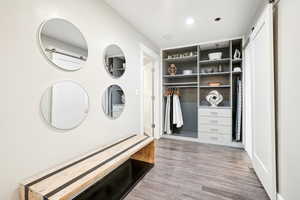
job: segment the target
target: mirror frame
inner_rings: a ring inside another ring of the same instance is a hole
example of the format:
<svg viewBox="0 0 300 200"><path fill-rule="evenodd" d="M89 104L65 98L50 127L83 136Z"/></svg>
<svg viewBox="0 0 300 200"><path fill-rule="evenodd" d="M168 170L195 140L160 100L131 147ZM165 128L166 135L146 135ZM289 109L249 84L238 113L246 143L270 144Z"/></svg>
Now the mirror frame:
<svg viewBox="0 0 300 200"><path fill-rule="evenodd" d="M120 46L121 45L119 45L115 43L112 43L108 45L104 48L103 58L102 60L106 73L113 79L119 79L123 77L126 73L127 69L127 57L124 51ZM117 77L112 75L108 70L106 64L106 54L107 50L110 46L114 46L113 45L117 46L122 52L125 58L126 67L123 74L121 76ZM119 87L121 88L120 85Z"/></svg>
<svg viewBox="0 0 300 200"><path fill-rule="evenodd" d="M42 41L41 35L44 27L47 23L48 21L55 20L62 20L69 23L75 27L79 32L82 36L85 41L88 49L88 47L88 43L85 37L80 29L74 24L66 19L57 17L53 18L50 18L43 21L40 25L38 29L37 36L39 48L41 52L47 61L52 65L61 70L68 72L73 72L78 71L84 67L85 65L86 67L86 63L88 60L88 55L87 57L84 64L80 68L73 70L69 70L62 67L56 64L49 59L45 51L45 47ZM88 50L88 54L89 54L89 50Z"/></svg>
<svg viewBox="0 0 300 200"><path fill-rule="evenodd" d="M125 91L121 86L116 83L111 83L113 84L108 85L104 90L102 93L100 100L101 98L101 106L102 112L106 118L110 119L111 120L116 120L120 119L125 110L126 103L127 103ZM115 118L111 117L104 112L103 103L103 99L104 93L112 86L118 86L123 92L125 100L124 107L121 113L118 117Z"/></svg>
<svg viewBox="0 0 300 200"><path fill-rule="evenodd" d="M71 80L60 80L62 81L57 81L52 84L44 90L40 99L40 103L39 107L40 113L43 119L43 120L47 125L49 127L53 129L66 132L66 131L70 131L75 129L82 125L83 123L86 119L90 111L90 97L86 89L79 83L75 81ZM45 94L53 85L60 83L62 83L63 82L71 82L77 85L84 91L88 98L88 102L87 111L88 111L85 116L84 116L80 122L71 128L65 129L56 127L51 125L47 120L44 115L42 108L42 101Z"/></svg>

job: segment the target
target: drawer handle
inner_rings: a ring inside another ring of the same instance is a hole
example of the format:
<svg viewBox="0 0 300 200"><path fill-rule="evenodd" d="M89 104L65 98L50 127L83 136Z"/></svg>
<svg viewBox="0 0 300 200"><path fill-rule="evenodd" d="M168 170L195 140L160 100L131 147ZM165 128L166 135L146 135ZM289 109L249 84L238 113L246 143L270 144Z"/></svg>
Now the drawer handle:
<svg viewBox="0 0 300 200"><path fill-rule="evenodd" d="M220 139L217 137L210 137L211 140L215 140L216 141Z"/></svg>
<svg viewBox="0 0 300 200"><path fill-rule="evenodd" d="M218 124L218 120L212 120L209 122L216 124Z"/></svg>
<svg viewBox="0 0 300 200"><path fill-rule="evenodd" d="M217 112L209 112L213 115L217 115L219 113Z"/></svg>
<svg viewBox="0 0 300 200"><path fill-rule="evenodd" d="M210 130L213 132L218 132L218 129L211 128Z"/></svg>

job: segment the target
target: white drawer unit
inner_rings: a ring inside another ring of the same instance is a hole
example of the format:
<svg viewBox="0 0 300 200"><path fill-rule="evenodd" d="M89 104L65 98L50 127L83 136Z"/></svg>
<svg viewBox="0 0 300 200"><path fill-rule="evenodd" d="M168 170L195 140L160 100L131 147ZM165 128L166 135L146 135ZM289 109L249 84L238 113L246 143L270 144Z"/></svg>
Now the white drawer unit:
<svg viewBox="0 0 300 200"><path fill-rule="evenodd" d="M232 134L231 127L227 126L219 126L205 125L201 125L200 124L199 129L200 134L209 134L226 135L230 135Z"/></svg>
<svg viewBox="0 0 300 200"><path fill-rule="evenodd" d="M224 145L228 145L232 142L232 138L231 135L226 135L210 134L203 134L198 138L202 141L201 142L207 143L218 144Z"/></svg>
<svg viewBox="0 0 300 200"><path fill-rule="evenodd" d="M198 128L199 138L202 142L222 144L226 145L232 142L232 110L228 108L199 108L198 113Z"/></svg>
<svg viewBox="0 0 300 200"><path fill-rule="evenodd" d="M222 126L227 126L231 127L232 126L232 122L231 118L220 118L204 116L204 117L199 116L198 118L198 122L199 126L205 125Z"/></svg>
<svg viewBox="0 0 300 200"><path fill-rule="evenodd" d="M215 117L215 118L217 117L220 118L218 117L225 118L223 117L227 118L231 118L232 114L232 110L228 108L199 108L198 112L199 117L203 116L208 117Z"/></svg>

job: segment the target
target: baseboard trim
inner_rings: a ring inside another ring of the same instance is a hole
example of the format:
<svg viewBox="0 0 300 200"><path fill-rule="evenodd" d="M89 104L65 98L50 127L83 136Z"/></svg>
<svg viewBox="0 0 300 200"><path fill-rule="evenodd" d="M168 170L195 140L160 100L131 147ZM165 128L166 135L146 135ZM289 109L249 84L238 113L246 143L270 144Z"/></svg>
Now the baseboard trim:
<svg viewBox="0 0 300 200"><path fill-rule="evenodd" d="M277 200L286 200L279 194L277 194Z"/></svg>

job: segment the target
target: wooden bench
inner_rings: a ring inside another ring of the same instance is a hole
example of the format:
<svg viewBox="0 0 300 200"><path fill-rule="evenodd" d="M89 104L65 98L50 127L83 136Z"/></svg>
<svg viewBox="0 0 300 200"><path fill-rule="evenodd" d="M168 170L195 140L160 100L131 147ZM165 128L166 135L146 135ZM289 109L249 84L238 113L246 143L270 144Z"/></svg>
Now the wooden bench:
<svg viewBox="0 0 300 200"><path fill-rule="evenodd" d="M98 149L95 151L63 165L57 167L44 173L25 180L20 186L20 200L69 200L75 197L102 179L124 163L130 159L141 161L152 164L155 164L155 147L154 138L147 136L133 135L108 146Z"/></svg>

